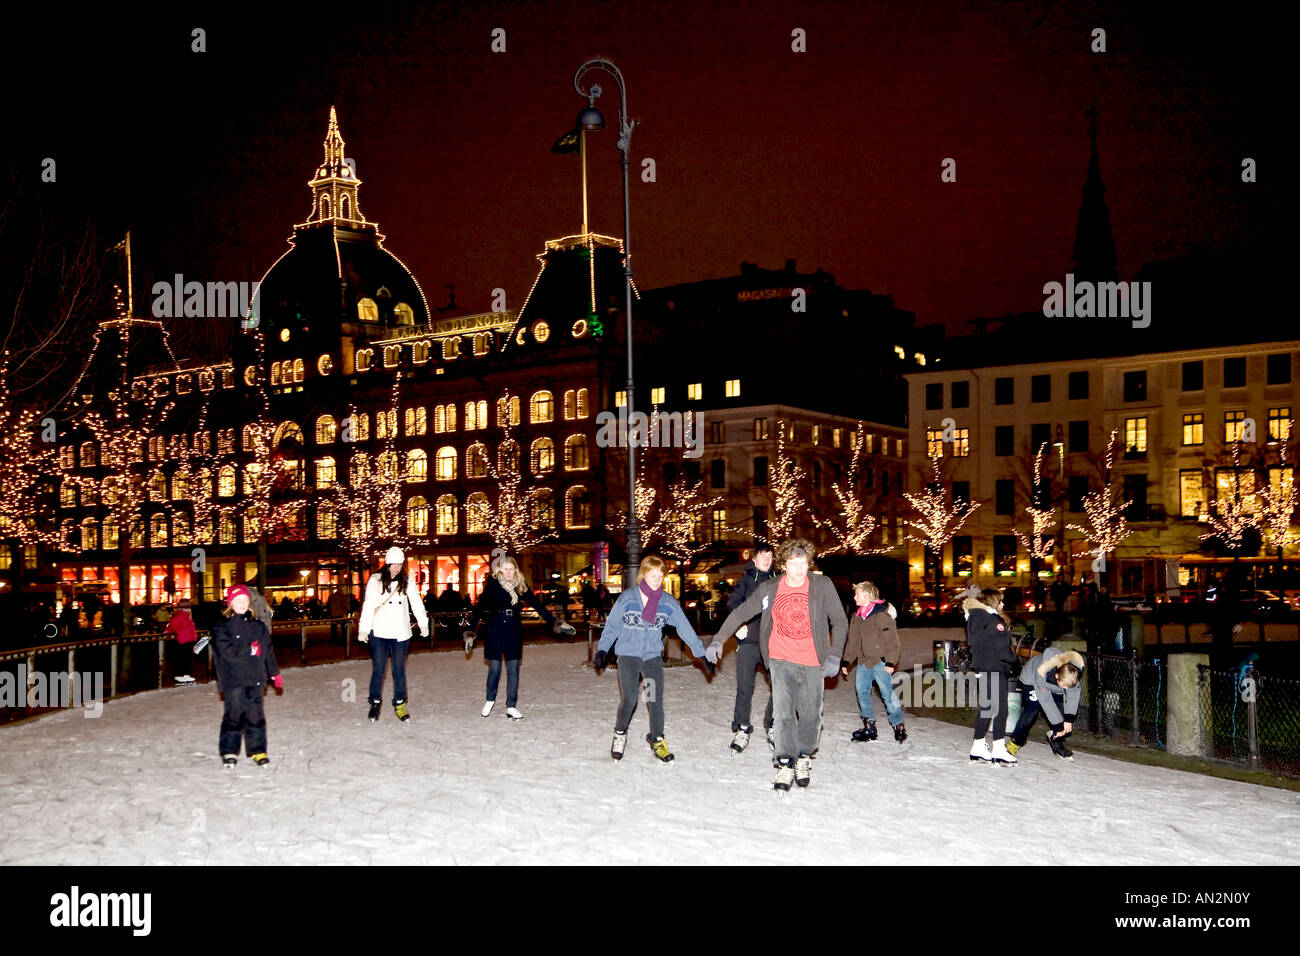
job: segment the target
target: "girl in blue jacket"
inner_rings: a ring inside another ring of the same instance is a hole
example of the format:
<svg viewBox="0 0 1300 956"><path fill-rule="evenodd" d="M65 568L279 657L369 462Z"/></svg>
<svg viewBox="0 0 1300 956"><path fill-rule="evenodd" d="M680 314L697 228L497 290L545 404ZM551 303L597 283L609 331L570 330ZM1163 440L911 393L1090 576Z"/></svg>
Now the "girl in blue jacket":
<svg viewBox="0 0 1300 956"><path fill-rule="evenodd" d="M705 648L688 621L676 599L662 589L666 563L656 555L647 555L641 559L636 586L620 593L608 616L592 663L598 673L603 669L607 653L617 642L620 700L611 748L612 759L621 760L625 749L627 729L636 708L640 681L645 680L650 716L650 732L646 738L655 756L664 763L675 759L664 740L663 673L663 626L672 625L698 659L705 656Z"/></svg>

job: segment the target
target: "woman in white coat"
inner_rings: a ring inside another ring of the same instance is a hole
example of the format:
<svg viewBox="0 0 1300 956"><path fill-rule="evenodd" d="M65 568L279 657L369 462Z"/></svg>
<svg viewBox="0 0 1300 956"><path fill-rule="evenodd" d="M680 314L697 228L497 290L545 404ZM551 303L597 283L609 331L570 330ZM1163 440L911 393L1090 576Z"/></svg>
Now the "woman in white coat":
<svg viewBox="0 0 1300 956"><path fill-rule="evenodd" d="M428 631L428 618L423 602L406 572L404 554L398 547L391 547L386 553L384 567L371 575L367 583L358 630L360 642L370 642L372 657L372 673L369 691L369 718L372 723L378 720L382 702L382 691L388 659L392 661L395 713L399 720L409 723L405 666L412 631L410 619L413 613L419 630Z"/></svg>

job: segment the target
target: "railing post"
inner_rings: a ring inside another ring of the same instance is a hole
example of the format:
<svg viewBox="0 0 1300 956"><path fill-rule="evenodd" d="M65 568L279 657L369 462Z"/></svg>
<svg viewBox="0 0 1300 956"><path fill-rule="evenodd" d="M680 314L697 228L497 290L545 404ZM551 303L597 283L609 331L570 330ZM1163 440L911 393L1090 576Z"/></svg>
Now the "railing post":
<svg viewBox="0 0 1300 956"><path fill-rule="evenodd" d="M1257 730L1257 713L1256 702L1259 690L1259 682L1258 675L1254 667L1248 667L1245 672L1247 683L1246 688L1247 692L1242 695L1246 698L1248 726L1248 753L1250 766L1256 768L1260 767L1260 757Z"/></svg>
<svg viewBox="0 0 1300 956"><path fill-rule="evenodd" d="M163 677L165 658L165 638L160 638L158 642L158 687L162 689L163 683Z"/></svg>
<svg viewBox="0 0 1300 956"><path fill-rule="evenodd" d="M349 619L344 625L345 653L345 659L350 659L350 640L351 620Z"/></svg>
<svg viewBox="0 0 1300 956"><path fill-rule="evenodd" d="M300 624L301 654L301 665L306 667L307 661L307 626L305 617Z"/></svg>
<svg viewBox="0 0 1300 956"><path fill-rule="evenodd" d="M1094 734L1101 734L1099 701L1101 697L1100 648L1094 643L1089 650L1087 657L1089 685L1088 692L1089 730Z"/></svg>
<svg viewBox="0 0 1300 956"><path fill-rule="evenodd" d="M31 691L35 685L35 652L29 652L26 658L26 672L23 703L25 716L30 716L30 710L29 703L31 695Z"/></svg>
<svg viewBox="0 0 1300 956"><path fill-rule="evenodd" d="M118 669L118 641L114 640L110 647L110 697L115 697L117 693Z"/></svg>
<svg viewBox="0 0 1300 956"><path fill-rule="evenodd" d="M1131 744L1137 746L1140 742L1139 695L1139 682L1140 666L1135 649L1130 649L1131 697L1131 720L1130 724L1131 738Z"/></svg>

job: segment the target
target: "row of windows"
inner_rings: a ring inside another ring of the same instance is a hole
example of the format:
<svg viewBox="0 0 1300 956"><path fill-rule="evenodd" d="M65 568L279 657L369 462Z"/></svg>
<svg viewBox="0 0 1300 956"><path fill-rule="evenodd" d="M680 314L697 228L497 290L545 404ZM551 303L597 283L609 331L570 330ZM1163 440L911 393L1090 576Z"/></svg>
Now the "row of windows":
<svg viewBox="0 0 1300 956"><path fill-rule="evenodd" d="M927 455L931 457L967 457L970 453L969 429L954 429L945 441L945 430L926 427ZM1141 416L1124 419L1120 437L1123 443L1124 454L1129 457L1145 456L1148 448L1148 417ZM1286 441L1290 436L1292 410L1289 405L1268 408L1267 427L1267 441ZM1185 413L1182 417L1182 447L1204 445L1205 413ZM1245 438L1245 411L1238 410L1223 413L1223 442L1230 443ZM1070 452L1089 452L1089 423L1085 420L1068 422L1068 448ZM1001 425L994 428L995 456L1015 455L1015 425ZM1050 422L1030 424L1030 450L1034 453L1045 444L1054 445Z"/></svg>
<svg viewBox="0 0 1300 956"><path fill-rule="evenodd" d="M198 371L177 374L174 381L174 387L176 395L185 395L191 393L196 385L201 392L210 392L217 386L218 378L223 389L235 388L234 367L202 368ZM173 387L172 382L167 376L159 376L148 379L143 378L133 381L132 399L138 401L150 398L158 398L169 393Z"/></svg>
<svg viewBox="0 0 1300 956"><path fill-rule="evenodd" d="M1292 353L1274 353L1266 356L1266 385L1289 384L1292 380ZM1148 394L1148 374L1146 369L1123 372L1123 402L1146 402ZM1246 356L1222 358L1222 388L1239 388L1248 385ZM1181 363L1181 387L1184 392L1204 391L1204 359ZM1043 403L1052 401L1052 375L1048 373L1032 374L1030 381L1030 403ZM1089 398L1089 371L1068 372L1068 400L1081 400ZM1015 403L1015 377L1003 376L994 379L994 404L1007 405ZM951 382L950 408L970 408L970 381L959 380ZM944 382L926 383L924 397L926 410L944 409Z"/></svg>
<svg viewBox="0 0 1300 956"><path fill-rule="evenodd" d="M807 434L809 445L824 445L829 441L830 448L844 448L845 439L850 450L855 449L858 439L857 431L840 427L817 424L802 426L787 422L786 435L789 443L794 444L798 442L801 435ZM876 440L879 437L880 455L889 456L891 447L896 457L904 457L904 441L901 437L891 440L890 436L878 436L871 433L865 433L865 452L875 454ZM727 421L709 421L709 434L707 440L709 444L725 444L727 440ZM772 434L770 418L753 418L753 441L770 440Z"/></svg>

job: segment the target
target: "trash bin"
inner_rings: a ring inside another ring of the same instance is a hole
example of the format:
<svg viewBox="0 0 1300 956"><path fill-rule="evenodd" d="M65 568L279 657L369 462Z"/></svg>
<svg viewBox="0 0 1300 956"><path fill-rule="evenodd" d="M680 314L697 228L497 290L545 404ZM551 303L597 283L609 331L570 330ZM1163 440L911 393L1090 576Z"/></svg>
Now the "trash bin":
<svg viewBox="0 0 1300 956"><path fill-rule="evenodd" d="M970 655L968 646L965 641L953 640L933 642L934 656L934 673L949 673L966 672L969 668Z"/></svg>

